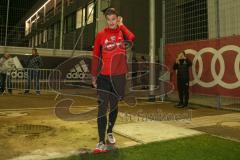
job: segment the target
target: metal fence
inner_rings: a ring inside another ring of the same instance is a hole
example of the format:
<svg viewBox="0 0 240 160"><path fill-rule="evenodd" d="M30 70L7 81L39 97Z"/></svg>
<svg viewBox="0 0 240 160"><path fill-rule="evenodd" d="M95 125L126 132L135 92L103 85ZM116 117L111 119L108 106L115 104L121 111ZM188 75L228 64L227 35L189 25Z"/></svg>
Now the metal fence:
<svg viewBox="0 0 240 160"><path fill-rule="evenodd" d="M17 46L28 46L24 36L25 28L23 21L24 17L31 8L36 2L35 1L25 0L13 0L15 1L9 0L1 0L0 3L0 45Z"/></svg>
<svg viewBox="0 0 240 160"><path fill-rule="evenodd" d="M22 69L18 69L10 70L7 72L6 85L7 90L16 90L26 92L32 91L41 92L53 92L55 93L60 91L61 87L61 73L59 70L51 69L35 69L26 68Z"/></svg>
<svg viewBox="0 0 240 160"><path fill-rule="evenodd" d="M4 45L11 46L16 46L27 47L29 46L29 42L27 38L24 35L24 27L12 26L8 26L8 30L7 33L8 31L7 35L8 34L7 38L5 38L6 36L6 26L4 25L0 25L0 46L6 46Z"/></svg>
<svg viewBox="0 0 240 160"><path fill-rule="evenodd" d="M208 17L207 0L166 0L166 7L165 11L166 21L166 43L172 43L186 41L192 40L207 39L208 37Z"/></svg>
<svg viewBox="0 0 240 160"><path fill-rule="evenodd" d="M200 40L217 38L231 36L240 34L240 22L239 18L240 13L239 9L240 5L240 1L232 0L165 0L165 11L166 39L166 43L171 43L187 41L196 40Z"/></svg>
<svg viewBox="0 0 240 160"><path fill-rule="evenodd" d="M239 67L234 66L238 61L240 52L237 50L240 45L239 41L240 29L240 21L239 19L240 13L239 9L240 5L240 1L232 0L165 0L165 25L165 48L173 50L167 52L164 54L170 54L170 52L176 52L185 51L190 59L194 60L194 64L192 67L192 74L198 75L197 84L194 86L201 84L206 92L204 95L199 89L199 93L195 90L190 88L192 100L190 100L193 104L206 105L218 108L225 108L239 110L240 106L240 99L238 95L240 87L238 84L240 80L238 77L239 72L237 71ZM178 100L177 93L170 95L171 99ZM211 82L217 84L210 87L206 85L211 83ZM235 87L227 87L233 85L231 84L236 84ZM203 63L199 62L201 57ZM216 57L216 63L213 61ZM200 76L199 72L203 73ZM197 54L198 57L194 59ZM227 91L229 94L225 95ZM223 82L226 85L222 85ZM211 78L206 78L207 76Z"/></svg>

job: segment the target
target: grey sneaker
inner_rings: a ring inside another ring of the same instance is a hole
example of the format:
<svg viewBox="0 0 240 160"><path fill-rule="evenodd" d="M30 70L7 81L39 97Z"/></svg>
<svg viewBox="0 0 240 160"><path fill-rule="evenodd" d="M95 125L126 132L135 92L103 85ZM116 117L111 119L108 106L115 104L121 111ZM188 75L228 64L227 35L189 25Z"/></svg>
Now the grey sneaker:
<svg viewBox="0 0 240 160"><path fill-rule="evenodd" d="M107 141L111 144L115 144L116 142L116 140L112 133L108 133L107 136Z"/></svg>
<svg viewBox="0 0 240 160"><path fill-rule="evenodd" d="M94 151L92 152L96 154L99 153L103 153L108 152L106 145L102 142L99 142L96 147Z"/></svg>

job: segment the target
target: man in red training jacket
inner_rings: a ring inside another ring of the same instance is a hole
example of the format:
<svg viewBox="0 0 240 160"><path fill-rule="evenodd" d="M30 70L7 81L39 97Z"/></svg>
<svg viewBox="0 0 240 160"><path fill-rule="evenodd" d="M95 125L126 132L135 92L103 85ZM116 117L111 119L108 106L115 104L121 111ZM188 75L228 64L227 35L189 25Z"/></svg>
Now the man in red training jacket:
<svg viewBox="0 0 240 160"><path fill-rule="evenodd" d="M135 37L133 33L129 31L127 27L122 23L122 17L120 17L114 8L109 8L104 12L107 22L108 26L102 31L97 34L95 39L92 60L92 66L91 70L92 76L92 85L97 88L98 102L98 115L97 122L98 126L99 142L95 148L94 153L108 152L105 142L105 138L106 130L107 128L107 143L111 144L115 144L116 142L112 132L115 122L117 118L118 110L118 104L119 100L123 99L124 95L126 80L126 74L128 71L127 65L126 50L124 43L125 40L129 41L133 41ZM110 105L108 122L107 124L107 116L108 104ZM102 64L100 66L100 59Z"/></svg>

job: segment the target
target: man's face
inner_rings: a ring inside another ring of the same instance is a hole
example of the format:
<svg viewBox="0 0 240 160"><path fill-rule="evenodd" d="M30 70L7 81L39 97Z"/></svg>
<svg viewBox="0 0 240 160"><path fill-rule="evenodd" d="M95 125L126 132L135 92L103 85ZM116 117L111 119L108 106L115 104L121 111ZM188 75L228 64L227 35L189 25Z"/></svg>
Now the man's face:
<svg viewBox="0 0 240 160"><path fill-rule="evenodd" d="M113 15L115 14L111 15L107 15L106 18L108 26L110 29L116 29L118 24L118 19L117 15Z"/></svg>
<svg viewBox="0 0 240 160"><path fill-rule="evenodd" d="M3 55L5 56L4 57L7 59L11 58L9 57L11 56L7 53Z"/></svg>
<svg viewBox="0 0 240 160"><path fill-rule="evenodd" d="M32 51L32 55L35 55L36 54L36 50L33 49Z"/></svg>

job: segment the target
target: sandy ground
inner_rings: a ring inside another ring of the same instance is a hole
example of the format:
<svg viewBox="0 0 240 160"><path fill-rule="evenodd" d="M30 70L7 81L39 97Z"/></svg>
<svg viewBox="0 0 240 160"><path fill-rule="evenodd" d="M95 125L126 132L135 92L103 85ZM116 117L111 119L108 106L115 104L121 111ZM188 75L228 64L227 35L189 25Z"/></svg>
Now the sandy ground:
<svg viewBox="0 0 240 160"><path fill-rule="evenodd" d="M15 94L13 95L5 95L0 97L0 155L1 159L11 159L18 157L18 159L27 159L26 156L31 155L32 157L41 155L43 160L44 155L48 157L58 157L67 156L73 154L77 154L84 150L93 149L98 141L96 119L96 100L79 97L62 96L57 99L59 100L54 100L56 94L44 94L40 96L30 95ZM170 113L175 114L188 113L190 109L192 118L203 117L207 115L210 116L222 115L231 113L231 111L217 110L195 106L191 106L186 109L181 109L175 108L173 103L166 103L158 102L152 103L140 101L135 107L130 107L121 101L119 109L121 113L117 121L117 124L127 124L137 120L129 119L128 114L135 115L143 115L143 113L148 114L159 112L166 114ZM81 115L75 119L68 120L59 118L56 114L56 110L55 107L57 103L66 98L70 98L74 100L71 110L70 110L72 114L77 114L84 113L92 108L94 112L85 115ZM138 142L120 135L116 135L118 142L118 147L124 147L139 144ZM199 130L205 130L203 128L199 128Z"/></svg>
<svg viewBox="0 0 240 160"><path fill-rule="evenodd" d="M96 114L89 114L87 120L64 120L56 116L54 107L58 101L53 100L55 95L43 95L39 96L33 95L10 95L0 97L1 104L0 105L0 123L1 121L0 130L0 155L1 159L11 159L9 158L19 157L30 154L39 154L43 155L47 153L55 153L55 155L59 154L61 156L69 154L77 153L85 149L93 149L98 141L96 119ZM75 102L74 107L70 109L72 114L78 114L86 111L86 106L92 106L96 105L96 101L85 99L79 98L74 98ZM118 147L124 147L137 144L136 142L118 135L116 135L118 140ZM119 121L116 123L124 123Z"/></svg>

